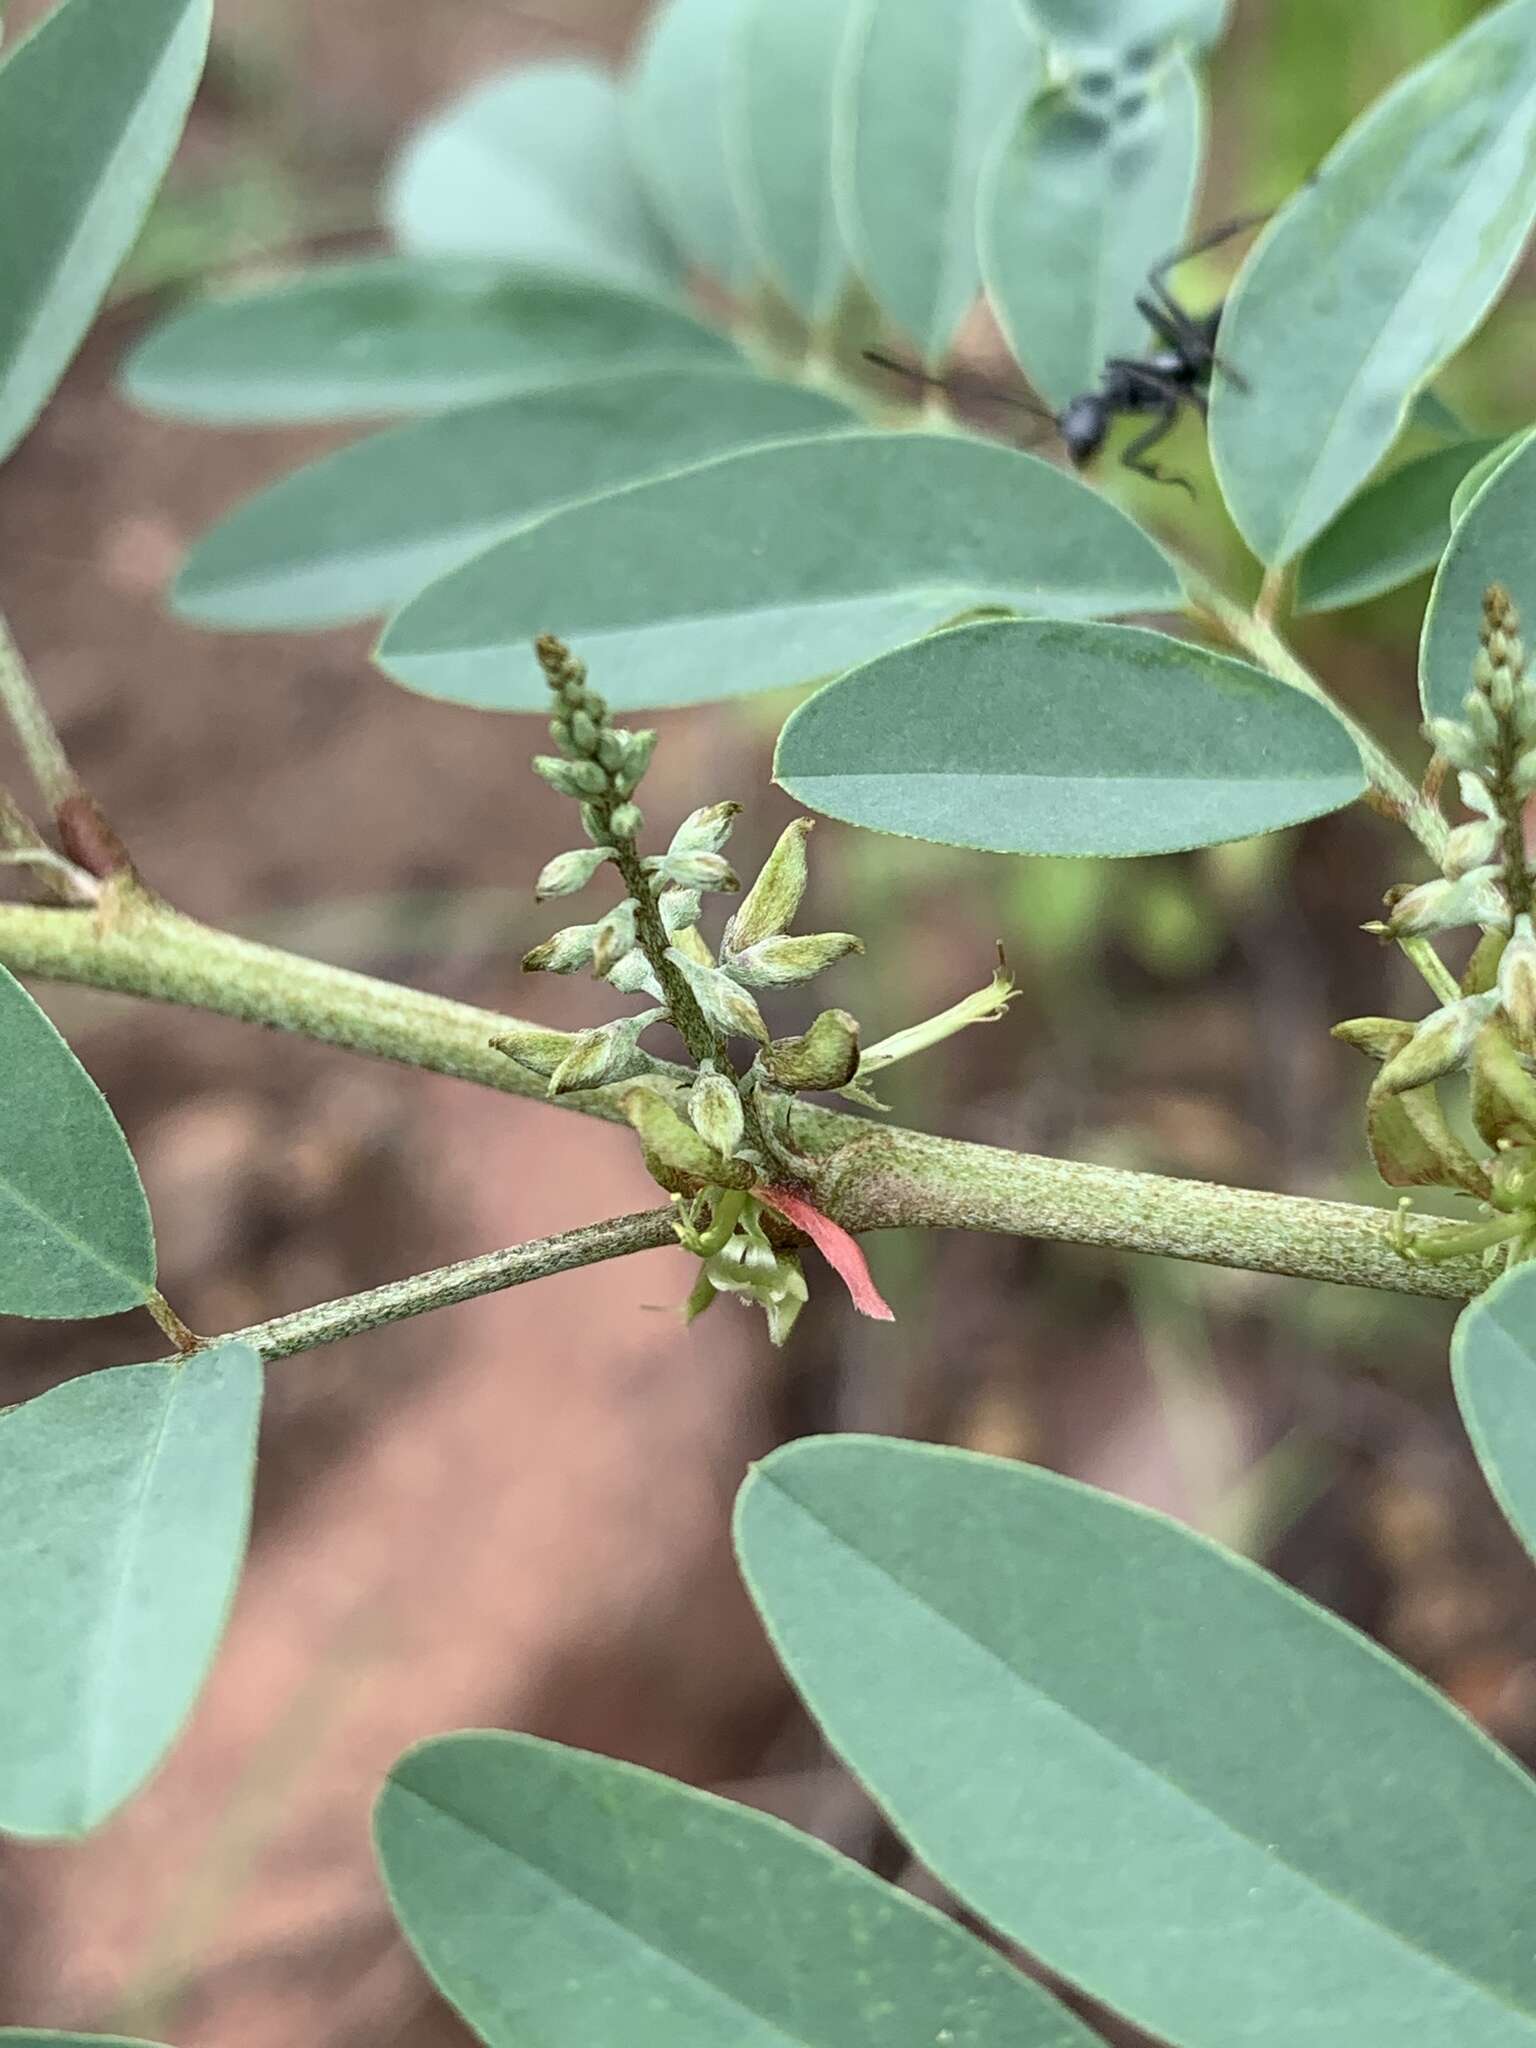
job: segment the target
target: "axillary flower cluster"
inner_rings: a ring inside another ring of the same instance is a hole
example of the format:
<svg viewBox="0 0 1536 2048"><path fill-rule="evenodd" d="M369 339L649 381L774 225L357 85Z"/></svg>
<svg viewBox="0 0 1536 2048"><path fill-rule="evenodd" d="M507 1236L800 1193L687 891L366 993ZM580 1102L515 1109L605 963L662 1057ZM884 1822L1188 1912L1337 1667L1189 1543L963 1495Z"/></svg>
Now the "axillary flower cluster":
<svg viewBox="0 0 1536 2048"><path fill-rule="evenodd" d="M664 853L642 856L636 843L645 823L635 797L655 747L655 732L621 730L564 643L545 635L535 649L554 698L550 731L557 753L535 757L533 768L554 789L577 802L588 844L554 857L538 877L539 900L574 894L611 865L624 895L598 922L563 928L524 957L526 971L590 974L622 995L650 999L647 1008L579 1033L523 1027L493 1043L544 1080L549 1096L609 1088L640 1141L648 1169L677 1205L677 1236L703 1263L686 1309L691 1320L724 1293L764 1308L773 1340L782 1343L808 1297L797 1242L808 1235L835 1266L864 1312L888 1316L853 1241L812 1199L817 1161L795 1144L792 1113L798 1095L827 1090L878 1109L867 1081L885 1066L1005 1009L1014 987L1001 970L989 987L934 1019L861 1051L859 1023L844 1009L824 1009L801 1035L772 1037L754 994L803 984L863 945L852 933L791 934L807 883L808 819L789 824L712 949L699 930L704 898L742 886L723 853L741 806L723 801L694 810L677 829ZM691 1072L649 1054L639 1041L659 1025L671 1025L688 1049ZM732 1047L752 1045L750 1064L738 1069Z"/></svg>
<svg viewBox="0 0 1536 2048"><path fill-rule="evenodd" d="M1533 929L1533 874L1524 831L1525 807L1536 789L1536 683L1528 673L1517 613L1508 593L1496 584L1485 592L1480 643L1461 720L1431 719L1424 730L1436 751L1435 775L1456 770L1462 802L1473 816L1448 834L1439 879L1388 891L1386 917L1364 928L1400 945L1443 1001L1422 1021L1362 1017L1334 1027L1337 1035L1383 1063L1368 1097L1368 1139L1382 1177L1392 1186L1432 1185L1462 1191L1482 1205L1478 1221L1408 1236L1405 1197L1398 1245L1408 1258L1436 1260L1480 1251L1490 1265L1511 1264L1536 1256L1536 939ZM1468 1077L1471 1123L1488 1152L1481 1156L1455 1134L1440 1095L1441 1084L1459 1074ZM1466 927L1479 933L1460 979L1452 974L1433 941Z"/></svg>

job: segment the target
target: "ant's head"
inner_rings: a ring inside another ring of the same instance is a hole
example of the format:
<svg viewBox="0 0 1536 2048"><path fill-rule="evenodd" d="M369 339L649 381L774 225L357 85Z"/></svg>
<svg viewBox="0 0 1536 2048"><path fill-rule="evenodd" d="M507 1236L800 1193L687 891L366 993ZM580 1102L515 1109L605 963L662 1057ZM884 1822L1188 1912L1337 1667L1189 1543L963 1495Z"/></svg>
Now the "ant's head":
<svg viewBox="0 0 1536 2048"><path fill-rule="evenodd" d="M1057 424L1061 438L1074 465L1080 467L1092 460L1102 447L1110 422L1110 412L1100 394L1088 393L1071 399L1058 417Z"/></svg>

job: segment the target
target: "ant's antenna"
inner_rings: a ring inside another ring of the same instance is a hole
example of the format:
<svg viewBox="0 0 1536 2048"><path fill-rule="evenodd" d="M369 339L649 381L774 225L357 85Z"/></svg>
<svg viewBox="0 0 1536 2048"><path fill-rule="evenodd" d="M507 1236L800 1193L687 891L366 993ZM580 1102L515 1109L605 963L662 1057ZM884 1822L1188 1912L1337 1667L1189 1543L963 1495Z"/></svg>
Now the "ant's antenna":
<svg viewBox="0 0 1536 2048"><path fill-rule="evenodd" d="M872 347L861 351L865 360L927 388L940 390L949 399L970 400L1004 406L1024 413L1053 431L1058 429L1057 415L1022 393L1008 389L974 372L958 370L943 376L924 370L919 366Z"/></svg>

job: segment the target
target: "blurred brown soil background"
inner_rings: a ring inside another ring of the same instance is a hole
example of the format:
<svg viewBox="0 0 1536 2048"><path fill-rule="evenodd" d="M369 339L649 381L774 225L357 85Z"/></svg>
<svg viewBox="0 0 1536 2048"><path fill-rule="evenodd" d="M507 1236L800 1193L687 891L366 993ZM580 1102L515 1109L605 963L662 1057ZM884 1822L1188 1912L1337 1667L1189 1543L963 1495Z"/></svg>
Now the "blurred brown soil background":
<svg viewBox="0 0 1536 2048"><path fill-rule="evenodd" d="M729 1504L748 1460L785 1436L828 1426L902 1431L1040 1459L1218 1528L1390 1643L1527 1755L1536 1755L1536 1612L1532 1580L1483 1492L1447 1399L1441 1310L1019 1244L940 1240L872 1247L901 1319L893 1331L854 1324L823 1270L789 1353L771 1354L758 1321L724 1306L687 1334L676 1319L688 1261L670 1252L570 1276L277 1366L272 1372L251 1563L214 1677L177 1752L147 1792L82 1847L0 1847L0 2022L147 2032L196 2048L465 2040L393 1931L369 1854L368 1811L382 1774L406 1743L457 1725L517 1726L614 1753L776 1808L921 1887L797 1716L734 1578ZM531 727L413 699L368 668L368 634L215 639L169 620L160 595L187 541L238 498L337 436L208 432L140 418L111 389L122 350L167 301L150 294L117 306L0 482L0 592L72 754L153 884L189 913L471 1000L569 1024L599 1015L590 985L524 985L517 957L549 922L532 908L528 878L569 836L561 805L526 773ZM1006 934L1026 989L1009 1022L948 1048L898 1091L898 1111L963 1136L1280 1187L1371 1195L1356 1136L1363 1076L1325 1034L1336 1016L1392 1007L1381 960L1352 931L1392 873L1386 829L1362 814L1312 828L1257 880L1218 864L1166 863L1166 914L1118 920L1124 872L1080 933L1047 941L1029 868L925 855L823 826L814 843L825 921L864 932L872 954L837 993L882 1033L984 981L994 937ZM599 1124L209 1018L47 987L38 992L113 1102L138 1155L157 1218L166 1293L197 1328L222 1330L452 1258L646 1204L653 1197L628 1138ZM217 53L176 176L182 194L265 151L304 204L367 186L407 124L494 67L586 43L619 49L638 7L550 2L538 22L495 0L450 0L428 12L364 0L220 0ZM767 784L767 720L729 711L667 719L646 806L656 824L726 794L749 802L741 859L760 858L787 813ZM158 1352L147 1321L0 1327L0 1401L18 1401L73 1373ZM1356 651L1361 689L1405 675L1401 647Z"/></svg>

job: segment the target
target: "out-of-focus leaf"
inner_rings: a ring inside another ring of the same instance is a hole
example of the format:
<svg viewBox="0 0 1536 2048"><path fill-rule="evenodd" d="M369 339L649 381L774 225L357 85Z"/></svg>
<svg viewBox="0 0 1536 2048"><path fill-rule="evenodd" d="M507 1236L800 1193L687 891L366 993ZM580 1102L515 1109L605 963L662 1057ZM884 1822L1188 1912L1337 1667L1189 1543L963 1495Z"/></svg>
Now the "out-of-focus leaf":
<svg viewBox="0 0 1536 2048"><path fill-rule="evenodd" d="M246 1546L262 1381L261 1359L243 1343L223 1343L177 1363L120 1367L83 1375L0 1417L0 1557L0 1641L0 1828L28 1836L77 1836L101 1824L158 1766L195 1701L221 1633Z"/></svg>
<svg viewBox="0 0 1536 2048"><path fill-rule="evenodd" d="M1360 795L1364 781L1356 749L1345 728L1327 709L1244 663L1144 629L1060 620L990 620L918 640L842 677L793 712L779 740L774 776L811 809L876 830L995 852L1088 856L1142 855L1200 846L1272 830L1336 809Z"/></svg>
<svg viewBox="0 0 1536 2048"><path fill-rule="evenodd" d="M528 648L538 631L557 631L590 664L596 686L621 709L701 701L804 682L848 666L872 650L986 606L1075 616L1173 606L1181 600L1169 561L1126 517L1072 476L1029 456L957 435L859 433L788 442L727 457L568 508L531 524L425 590L389 622L377 655L388 674L424 694L501 709L544 710L548 688Z"/></svg>
<svg viewBox="0 0 1536 2048"><path fill-rule="evenodd" d="M959 1928L829 1849L771 1818L629 1765L525 1736L474 1731L425 1742L395 1764L374 1820L379 1856L400 1923L437 1985L487 2043L561 2048L849 2048L1090 2048L1095 2038L1044 1992Z"/></svg>
<svg viewBox="0 0 1536 2048"><path fill-rule="evenodd" d="M1001 134L983 183L979 216L982 265L988 296L1017 360L1055 409L1096 384L1108 357L1141 355L1148 343L1148 327L1134 301L1145 291L1149 267L1184 244L1203 149L1204 113L1201 90L1186 58L1178 53L1145 80L1098 106L1071 85L1053 90L1031 104L1011 133Z"/></svg>
<svg viewBox="0 0 1536 2048"><path fill-rule="evenodd" d="M40 1318L84 1318L110 1314L142 1305L155 1287L156 1256L148 1205L131 1153L109 1106L64 1040L15 978L0 966L0 1314Z"/></svg>
<svg viewBox="0 0 1536 2048"><path fill-rule="evenodd" d="M281 283L210 300L171 317L133 351L123 373L124 390L136 403L167 416L223 424L273 424L437 409L519 392L551 389L581 376L734 357L726 339L680 311L606 287L514 273L486 262L389 258L318 267Z"/></svg>
<svg viewBox="0 0 1536 2048"><path fill-rule="evenodd" d="M1453 529L1437 572L1425 616L1420 651L1420 693L1426 716L1460 717L1464 698L1472 686L1472 665L1477 652L1484 590L1495 582L1507 587L1529 629L1536 633L1536 437L1534 433L1501 462L1497 461Z"/></svg>
<svg viewBox="0 0 1536 2048"><path fill-rule="evenodd" d="M1474 498L1497 469L1523 446L1531 431L1527 426L1503 440L1474 466L1458 484L1451 501L1450 522L1453 527L1461 522Z"/></svg>
<svg viewBox="0 0 1536 2048"><path fill-rule="evenodd" d="M0 460L21 440L62 377L136 236L173 154L205 59L212 0L65 0L0 61L0 207L3 211L4 257L0 269Z"/></svg>
<svg viewBox="0 0 1536 2048"><path fill-rule="evenodd" d="M993 140L1038 88L1043 72L1041 48L1025 29L1011 0L873 0L855 24L837 107L838 198L847 242L867 286L932 367L943 361L981 288L974 219L983 162Z"/></svg>
<svg viewBox="0 0 1536 2048"><path fill-rule="evenodd" d="M748 233L734 190L726 116L733 102L731 51L747 0L663 0L648 24L632 66L628 87L629 130L636 167L675 243L695 263L738 294L750 287L755 267Z"/></svg>
<svg viewBox="0 0 1536 2048"><path fill-rule="evenodd" d="M1311 182L1267 229L1237 279L1221 325L1220 352L1242 378L1216 376L1211 405L1211 444L1216 470L1233 517L1254 552L1271 566L1289 562L1331 520L1391 447L1415 393L1475 328L1501 289L1527 238L1536 208L1536 0L1506 0L1394 87L1352 127Z"/></svg>
<svg viewBox="0 0 1536 2048"><path fill-rule="evenodd" d="M401 153L386 187L384 213L405 252L420 256L480 257L632 290L673 293L677 282L677 257L651 211L628 153L621 89L611 74L592 64L567 60L528 65L481 84L416 131Z"/></svg>
<svg viewBox="0 0 1536 2048"><path fill-rule="evenodd" d="M701 364L691 370L645 370L497 400L391 429L305 467L239 507L195 546L182 571L172 599L180 614L205 625L248 629L326 625L389 610L533 515L732 448L851 424L848 409L824 394Z"/></svg>
<svg viewBox="0 0 1536 2048"><path fill-rule="evenodd" d="M1524 1262L1505 1273L1461 1314L1452 1343L1453 1380L1463 1419L1486 1478L1505 1515L1525 1546L1536 1556L1536 1266Z"/></svg>
<svg viewBox="0 0 1536 2048"><path fill-rule="evenodd" d="M838 66L857 0L747 0L733 43L726 105L737 199L761 266L812 328L828 323L852 276L837 217L833 193L833 144Z"/></svg>
<svg viewBox="0 0 1536 2048"><path fill-rule="evenodd" d="M1419 455L1369 486L1313 541L1298 565L1296 600L1299 611L1323 612L1363 603L1434 567L1449 541L1454 493L1465 477L1502 443L1483 439L1466 441Z"/></svg>
<svg viewBox="0 0 1536 2048"><path fill-rule="evenodd" d="M737 1541L748 1583L782 1661L831 1743L927 1868L981 1919L1160 2039L1200 2048L1527 2048L1536 2037L1536 1952L1529 1935L1536 1866L1536 1791L1527 1775L1413 1672L1266 1573L1163 1517L1042 1470L916 1444L844 1436L792 1443L753 1469L737 1502Z"/></svg>
<svg viewBox="0 0 1536 2048"><path fill-rule="evenodd" d="M1024 16L1057 50L1079 61L1087 59L1108 66L1117 62L1133 73L1155 59L1157 53L1174 41L1187 41L1201 47L1216 41L1224 30L1230 0L1015 0Z"/></svg>

